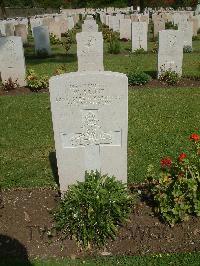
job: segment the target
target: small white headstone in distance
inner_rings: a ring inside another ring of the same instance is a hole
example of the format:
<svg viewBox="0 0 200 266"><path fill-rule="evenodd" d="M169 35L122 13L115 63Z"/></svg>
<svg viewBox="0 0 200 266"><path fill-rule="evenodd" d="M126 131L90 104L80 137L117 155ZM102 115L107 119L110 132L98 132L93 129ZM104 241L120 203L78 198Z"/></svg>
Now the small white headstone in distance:
<svg viewBox="0 0 200 266"><path fill-rule="evenodd" d="M177 30L165 30L159 32L159 40L158 61L158 78L161 74L161 73L167 70L175 71L177 73L181 76L182 75L182 71L183 51L183 37L182 32L181 32Z"/></svg>
<svg viewBox="0 0 200 266"><path fill-rule="evenodd" d="M37 54L44 53L51 54L50 41L48 27L46 26L37 26L39 27L34 27L33 30L34 40L35 46L35 50Z"/></svg>
<svg viewBox="0 0 200 266"><path fill-rule="evenodd" d="M102 71L104 70L103 63L103 37L101 32L81 32L83 33L78 33L76 36L77 42L77 46L78 66L78 71Z"/></svg>
<svg viewBox="0 0 200 266"><path fill-rule="evenodd" d="M133 52L138 49L142 49L141 48L147 51L147 23L145 22L133 22L132 25L132 50Z"/></svg>
<svg viewBox="0 0 200 266"><path fill-rule="evenodd" d="M25 82L26 76L25 61L24 56L24 52L21 37L1 37L0 40L0 71L2 82L4 83L8 81L10 77L14 83L15 81L20 86L25 86L26 84L26 80Z"/></svg>

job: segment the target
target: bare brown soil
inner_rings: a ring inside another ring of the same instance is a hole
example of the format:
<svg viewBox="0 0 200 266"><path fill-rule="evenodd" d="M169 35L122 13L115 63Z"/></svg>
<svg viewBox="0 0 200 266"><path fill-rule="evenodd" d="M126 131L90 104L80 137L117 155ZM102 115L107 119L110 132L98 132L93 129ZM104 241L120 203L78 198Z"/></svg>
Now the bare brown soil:
<svg viewBox="0 0 200 266"><path fill-rule="evenodd" d="M88 254L81 252L74 241L69 239L62 241L60 235L53 228L52 210L56 207L60 198L57 191L50 189L18 189L16 190L7 190L2 192L0 204L0 262L3 257L38 258L67 257L81 257ZM129 222L124 227L120 228L118 238L114 241L109 241L104 250L97 250L93 251L88 255L103 255L107 254L114 255L127 255L146 254L200 251L200 218L191 217L189 221L177 225L172 228L162 222L153 214L152 209L143 202L139 201L133 210Z"/></svg>
<svg viewBox="0 0 200 266"><path fill-rule="evenodd" d="M144 85L138 86L129 86L129 89L148 89L155 88L172 88L172 89L176 87L190 88L194 87L196 88L200 87L200 79L194 80L186 78L182 78L180 82L175 86L171 86L159 81L160 80L155 79L151 80L151 81ZM0 86L0 96L9 95L24 95L32 93L48 93L49 90L47 89L42 89L38 91L33 91L31 90L27 87L15 88L17 89L7 91L3 90Z"/></svg>

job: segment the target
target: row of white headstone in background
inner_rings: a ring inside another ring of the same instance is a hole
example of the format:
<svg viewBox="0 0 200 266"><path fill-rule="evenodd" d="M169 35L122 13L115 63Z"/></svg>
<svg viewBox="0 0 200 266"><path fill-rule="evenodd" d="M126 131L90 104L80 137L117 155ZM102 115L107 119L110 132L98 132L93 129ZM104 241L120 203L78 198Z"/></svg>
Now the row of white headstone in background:
<svg viewBox="0 0 200 266"><path fill-rule="evenodd" d="M10 36L6 37L0 37L0 68L1 78L4 83L8 81L9 78L11 78L13 82L17 82L21 86L25 86L26 84L25 78L26 74L26 69L25 64L23 44L27 42L27 36L28 34L27 25L23 24L16 24L14 33L10 32ZM33 27L33 33L36 53L41 52L39 53L44 53L51 54L50 41L49 32L49 28L46 26L40 25L42 26ZM8 23L9 26L14 24Z"/></svg>
<svg viewBox="0 0 200 266"><path fill-rule="evenodd" d="M93 171L97 170L104 174L111 176L115 176L120 180L127 183L127 145L128 123L128 82L127 77L123 74L103 71L103 37L101 32L88 31L77 34L78 72L57 76L50 79L50 95L55 144L58 168L60 187L62 193L66 191L69 185L76 183L76 181L84 181L85 171ZM182 71L183 50L182 48L182 35L180 31L172 30L159 31L159 38L160 42L158 58L159 76L162 71L169 69L174 70L181 75Z"/></svg>

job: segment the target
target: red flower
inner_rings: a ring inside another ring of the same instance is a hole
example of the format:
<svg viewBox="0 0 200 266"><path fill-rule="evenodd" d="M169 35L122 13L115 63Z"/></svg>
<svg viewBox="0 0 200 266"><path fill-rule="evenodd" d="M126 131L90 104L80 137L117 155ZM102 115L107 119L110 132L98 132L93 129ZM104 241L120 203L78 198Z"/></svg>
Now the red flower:
<svg viewBox="0 0 200 266"><path fill-rule="evenodd" d="M195 140L193 141L198 142L200 140L200 136L198 134L194 133L192 135L191 133L190 140Z"/></svg>
<svg viewBox="0 0 200 266"><path fill-rule="evenodd" d="M171 167L172 161L170 157L166 157L162 159L161 162L161 167L163 168L167 168Z"/></svg>
<svg viewBox="0 0 200 266"><path fill-rule="evenodd" d="M183 153L181 154L180 154L178 158L179 162L181 162L188 156L184 153Z"/></svg>

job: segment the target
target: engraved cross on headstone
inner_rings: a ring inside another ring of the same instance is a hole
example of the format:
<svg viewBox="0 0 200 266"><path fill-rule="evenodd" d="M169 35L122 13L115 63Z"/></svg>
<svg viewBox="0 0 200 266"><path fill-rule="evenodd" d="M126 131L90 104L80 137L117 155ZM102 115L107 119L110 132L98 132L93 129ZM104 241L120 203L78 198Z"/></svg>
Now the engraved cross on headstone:
<svg viewBox="0 0 200 266"><path fill-rule="evenodd" d="M142 42L141 36L140 35L138 39L139 45L139 47L142 48L141 42Z"/></svg>
<svg viewBox="0 0 200 266"><path fill-rule="evenodd" d="M67 148L77 149L78 148L84 148L85 156L84 155L85 161L85 170L88 171L96 170L101 171L101 157L100 159L101 148L107 146L121 146L122 136L121 128L120 130L105 132L102 130L98 119L96 115L97 110L83 110L82 117L82 133L61 133L62 144L64 149Z"/></svg>

